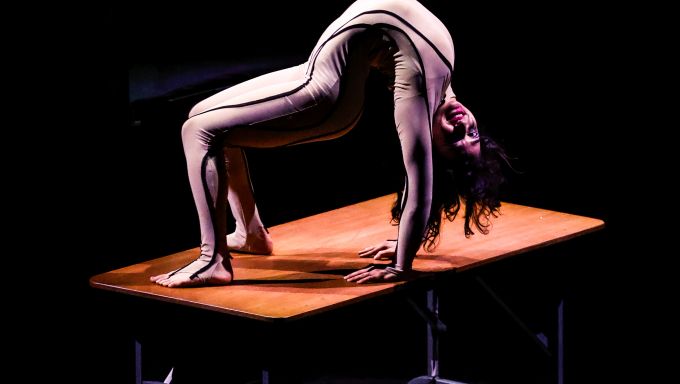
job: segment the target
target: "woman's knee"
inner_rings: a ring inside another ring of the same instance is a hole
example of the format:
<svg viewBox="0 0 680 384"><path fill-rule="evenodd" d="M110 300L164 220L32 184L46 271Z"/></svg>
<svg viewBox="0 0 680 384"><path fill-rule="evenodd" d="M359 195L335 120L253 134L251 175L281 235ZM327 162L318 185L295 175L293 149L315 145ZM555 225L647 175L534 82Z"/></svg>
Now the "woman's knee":
<svg viewBox="0 0 680 384"><path fill-rule="evenodd" d="M190 145L192 143L201 143L208 144L208 140L209 136L204 130L203 126L200 122L200 119L192 118L188 118L184 123L182 127L181 133L182 141L184 146Z"/></svg>
<svg viewBox="0 0 680 384"><path fill-rule="evenodd" d="M201 148L205 150L216 149L221 149L224 145L224 137L228 129L226 125L217 128L212 120L205 115L186 119L181 130L181 137L185 150L195 148Z"/></svg>

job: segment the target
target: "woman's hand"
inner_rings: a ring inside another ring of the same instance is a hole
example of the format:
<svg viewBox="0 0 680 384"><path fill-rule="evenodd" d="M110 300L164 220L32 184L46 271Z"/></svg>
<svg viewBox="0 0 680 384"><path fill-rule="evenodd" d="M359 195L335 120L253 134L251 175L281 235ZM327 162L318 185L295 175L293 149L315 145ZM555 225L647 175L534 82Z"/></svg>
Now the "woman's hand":
<svg viewBox="0 0 680 384"><path fill-rule="evenodd" d="M368 283L385 282L396 281L400 278L395 274L385 269L376 268L375 266L370 266L370 267L359 270L352 273L344 277L346 281L351 282L355 282L359 284Z"/></svg>
<svg viewBox="0 0 680 384"><path fill-rule="evenodd" d="M368 247L364 249L359 252L359 257L365 258L368 257L372 257L376 260L390 260L394 259L397 242L396 240L387 240L377 245Z"/></svg>

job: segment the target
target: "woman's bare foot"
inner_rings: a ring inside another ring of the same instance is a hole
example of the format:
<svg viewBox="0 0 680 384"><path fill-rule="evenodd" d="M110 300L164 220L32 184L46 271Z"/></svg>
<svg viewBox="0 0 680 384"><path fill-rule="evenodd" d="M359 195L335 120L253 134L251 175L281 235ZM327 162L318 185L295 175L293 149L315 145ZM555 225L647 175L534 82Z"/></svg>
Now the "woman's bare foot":
<svg viewBox="0 0 680 384"><path fill-rule="evenodd" d="M206 269L202 271L210 262L199 258L188 265L175 271L150 277L150 280L160 285L173 288L176 287L189 287L213 285L228 285L233 279L233 270L229 259L224 259L221 255L217 255L215 262Z"/></svg>
<svg viewBox="0 0 680 384"><path fill-rule="evenodd" d="M249 234L245 234L237 229L236 231L228 235L227 236L227 245L229 250L231 251L255 254L270 255L273 251L273 243L270 236L264 228L261 228L254 233Z"/></svg>

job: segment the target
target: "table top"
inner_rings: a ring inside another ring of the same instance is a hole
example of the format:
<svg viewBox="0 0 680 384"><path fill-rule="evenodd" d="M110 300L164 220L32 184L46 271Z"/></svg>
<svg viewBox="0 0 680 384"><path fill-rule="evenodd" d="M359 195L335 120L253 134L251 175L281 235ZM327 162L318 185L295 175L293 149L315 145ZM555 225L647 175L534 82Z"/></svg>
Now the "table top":
<svg viewBox="0 0 680 384"><path fill-rule="evenodd" d="M292 320L392 292L400 286L413 281L357 285L344 280L343 275L368 265L374 260L358 257L357 252L362 248L396 237L397 227L390 224L389 210L396 195L388 195L269 228L274 244L274 253L268 256L233 253L234 281L228 286L185 288L167 288L150 282L148 277L178 268L198 257L199 249L195 248L94 276L89 280L92 287L261 320ZM463 234L461 217L452 223L444 220L439 246L431 253L420 250L414 262L414 269L424 272L417 280L439 272L468 269L582 235L603 228L604 222L597 219L514 204L503 203L500 217L494 219L489 235L477 234L466 239Z"/></svg>

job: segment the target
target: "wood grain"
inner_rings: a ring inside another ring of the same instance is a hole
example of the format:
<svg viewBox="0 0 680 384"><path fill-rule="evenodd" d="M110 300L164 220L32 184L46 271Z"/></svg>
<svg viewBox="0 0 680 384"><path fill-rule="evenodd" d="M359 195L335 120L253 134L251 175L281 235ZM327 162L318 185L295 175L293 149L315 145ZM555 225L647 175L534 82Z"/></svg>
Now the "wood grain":
<svg viewBox="0 0 680 384"><path fill-rule="evenodd" d="M406 282L359 285L345 282L343 275L368 265L373 260L359 258L356 253L366 246L396 237L397 228L389 224L389 209L395 196L389 195L269 228L275 246L274 255L268 256L234 254L235 281L230 286L172 289L149 282L149 276L169 271L180 267L198 256L199 248L192 249L94 276L89 281L93 287L262 320L294 319L391 292ZM475 235L468 239L463 236L462 219L443 226L439 247L432 253L421 251L413 264L415 269L426 273L419 278L425 278L433 273L467 269L581 235L602 228L605 223L596 219L513 204L504 203L499 217L494 220L489 235Z"/></svg>

